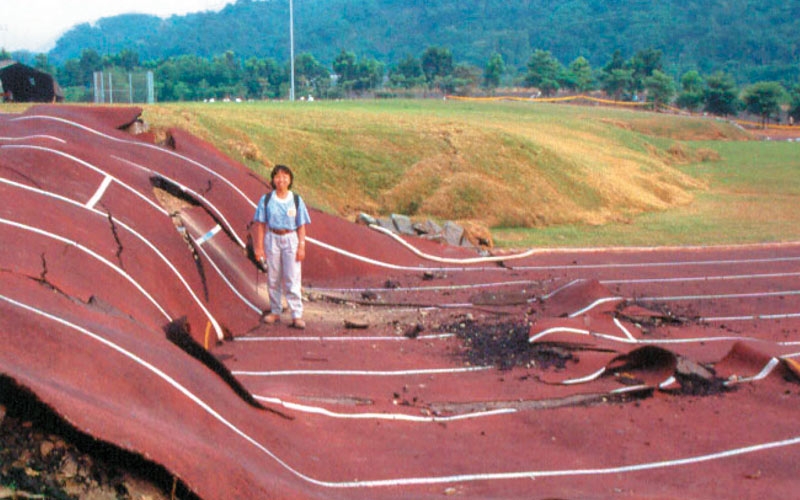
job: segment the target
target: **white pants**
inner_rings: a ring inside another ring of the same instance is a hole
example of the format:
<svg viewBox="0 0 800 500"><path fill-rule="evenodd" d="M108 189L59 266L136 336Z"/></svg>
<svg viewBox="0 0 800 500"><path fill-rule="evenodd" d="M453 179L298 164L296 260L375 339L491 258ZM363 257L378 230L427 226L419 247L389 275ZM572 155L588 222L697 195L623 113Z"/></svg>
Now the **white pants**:
<svg viewBox="0 0 800 500"><path fill-rule="evenodd" d="M296 256L298 245L298 237L295 231L281 236L268 230L265 236L265 250L268 269L268 279L270 306L271 313L280 315L282 308L282 298L285 297L293 319L301 319L303 312L303 307L301 293L301 262L296 261Z"/></svg>

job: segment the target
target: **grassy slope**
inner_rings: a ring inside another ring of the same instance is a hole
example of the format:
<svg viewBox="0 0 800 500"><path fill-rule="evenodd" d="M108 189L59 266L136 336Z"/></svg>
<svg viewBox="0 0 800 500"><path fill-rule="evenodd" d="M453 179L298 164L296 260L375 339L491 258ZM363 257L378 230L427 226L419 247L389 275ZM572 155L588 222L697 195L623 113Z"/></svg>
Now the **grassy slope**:
<svg viewBox="0 0 800 500"><path fill-rule="evenodd" d="M697 244L791 240L800 238L800 217L793 208L800 190L798 144L747 141L744 133L724 122L605 108L533 103L476 103L429 101L396 101L318 102L308 103L171 104L145 107L144 119L155 126L179 125L215 143L221 149L264 175L274 163L289 163L298 175L297 189L315 207L352 219L360 210L374 214L403 213L418 217L476 221L492 227L496 244L503 246L551 246Z"/></svg>

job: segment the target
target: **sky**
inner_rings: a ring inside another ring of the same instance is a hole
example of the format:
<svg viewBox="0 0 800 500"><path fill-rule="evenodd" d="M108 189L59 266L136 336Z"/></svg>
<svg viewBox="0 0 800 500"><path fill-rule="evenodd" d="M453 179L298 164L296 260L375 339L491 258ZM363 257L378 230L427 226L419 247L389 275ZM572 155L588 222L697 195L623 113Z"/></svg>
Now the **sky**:
<svg viewBox="0 0 800 500"><path fill-rule="evenodd" d="M218 11L235 0L0 0L0 48L4 48L8 51L27 50L36 53L45 53L52 49L60 36L76 24L87 22L92 23L101 18L130 13L150 14L165 17L175 14L182 15L188 13L208 11Z"/></svg>

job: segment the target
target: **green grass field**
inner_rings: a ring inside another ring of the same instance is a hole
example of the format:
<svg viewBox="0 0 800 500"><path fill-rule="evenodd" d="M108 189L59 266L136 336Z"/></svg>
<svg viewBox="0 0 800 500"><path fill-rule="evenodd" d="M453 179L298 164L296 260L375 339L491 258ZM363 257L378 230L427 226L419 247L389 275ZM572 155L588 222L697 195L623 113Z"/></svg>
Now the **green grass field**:
<svg viewBox="0 0 800 500"><path fill-rule="evenodd" d="M601 107L529 102L464 102L433 100L337 101L333 102L177 103L144 106L143 120L159 132L176 125L211 142L227 154L265 176L276 162L290 165L297 174L296 188L313 207L353 220L359 212L381 215L403 213L419 219L454 220L490 228L496 247L705 245L800 240L800 142L759 141L725 121Z"/></svg>

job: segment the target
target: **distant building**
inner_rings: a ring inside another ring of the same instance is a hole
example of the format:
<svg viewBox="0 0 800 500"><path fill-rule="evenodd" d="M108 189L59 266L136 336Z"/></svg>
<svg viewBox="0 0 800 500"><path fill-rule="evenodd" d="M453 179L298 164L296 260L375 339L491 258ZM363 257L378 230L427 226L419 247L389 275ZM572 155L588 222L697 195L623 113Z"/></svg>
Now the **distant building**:
<svg viewBox="0 0 800 500"><path fill-rule="evenodd" d="M23 102L62 102L64 97L63 91L52 76L48 74L12 60L0 60L0 84L4 101Z"/></svg>

